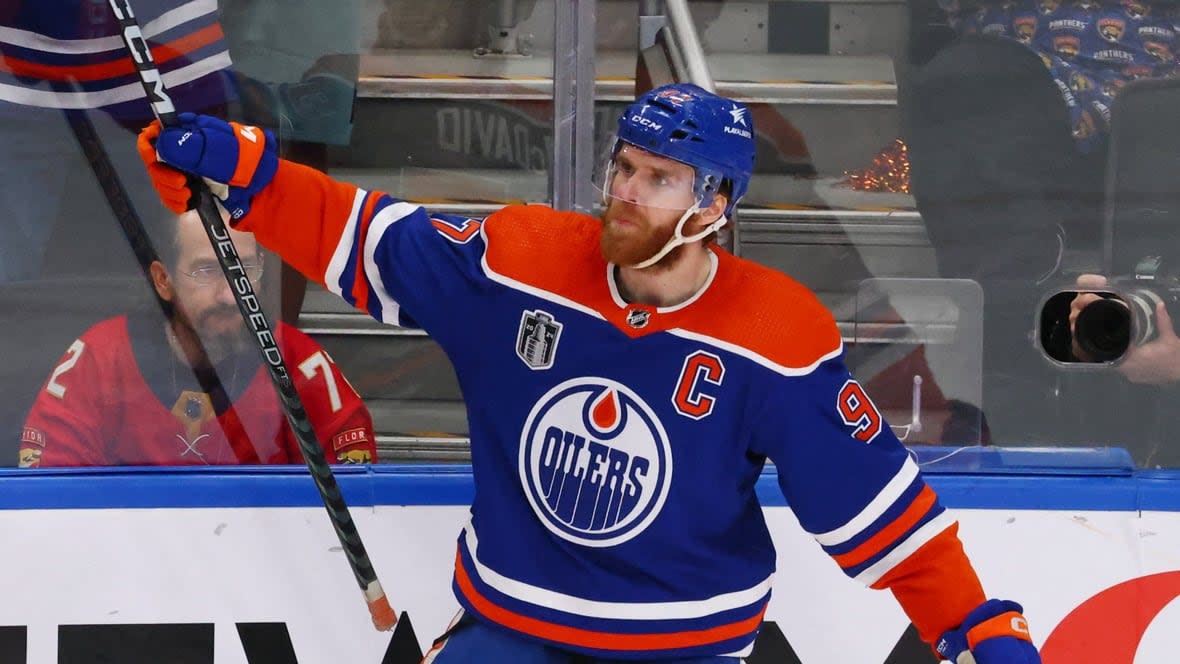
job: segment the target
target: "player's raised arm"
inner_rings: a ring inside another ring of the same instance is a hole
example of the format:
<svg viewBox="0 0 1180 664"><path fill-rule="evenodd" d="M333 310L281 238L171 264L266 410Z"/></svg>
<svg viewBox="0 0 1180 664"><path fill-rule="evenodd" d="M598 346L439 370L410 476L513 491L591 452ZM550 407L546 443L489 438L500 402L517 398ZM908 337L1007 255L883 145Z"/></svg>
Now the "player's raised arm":
<svg viewBox="0 0 1180 664"><path fill-rule="evenodd" d="M181 113L181 127L161 129L155 122L141 132L137 147L166 206L180 213L192 206L188 174L204 177L237 228L254 233L259 242L304 274L384 323L429 327L434 302L456 302L473 289L483 245L477 241L480 221L431 214L419 206L335 180L317 171L278 158L276 140L270 132L208 116Z"/></svg>

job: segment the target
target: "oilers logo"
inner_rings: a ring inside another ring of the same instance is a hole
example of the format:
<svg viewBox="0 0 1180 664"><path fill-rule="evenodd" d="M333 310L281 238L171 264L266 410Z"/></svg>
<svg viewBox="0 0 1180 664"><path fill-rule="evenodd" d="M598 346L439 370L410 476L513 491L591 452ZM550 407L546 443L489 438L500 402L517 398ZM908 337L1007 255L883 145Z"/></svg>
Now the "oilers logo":
<svg viewBox="0 0 1180 664"><path fill-rule="evenodd" d="M623 384L605 378L587 377L568 380L548 391L533 408L522 431L519 461L522 486L535 513L551 532L570 542L591 547L615 546L631 539L646 529L660 512L667 496L672 476L671 451L668 436L652 409L636 394Z"/></svg>

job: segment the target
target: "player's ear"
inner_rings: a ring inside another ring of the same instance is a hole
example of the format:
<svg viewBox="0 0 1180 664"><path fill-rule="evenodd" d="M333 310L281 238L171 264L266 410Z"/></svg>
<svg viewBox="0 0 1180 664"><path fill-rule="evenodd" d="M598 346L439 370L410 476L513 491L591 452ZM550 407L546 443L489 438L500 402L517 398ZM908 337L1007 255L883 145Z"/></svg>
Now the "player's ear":
<svg viewBox="0 0 1180 664"><path fill-rule="evenodd" d="M172 282L169 274L163 263L157 260L152 262L150 266L150 271L153 284L159 297L165 301L171 302L174 297L174 291Z"/></svg>
<svg viewBox="0 0 1180 664"><path fill-rule="evenodd" d="M719 192L713 196L713 200L707 207L701 208L699 215L700 227L693 230L693 234L716 222L723 215L728 204L728 196L723 193Z"/></svg>

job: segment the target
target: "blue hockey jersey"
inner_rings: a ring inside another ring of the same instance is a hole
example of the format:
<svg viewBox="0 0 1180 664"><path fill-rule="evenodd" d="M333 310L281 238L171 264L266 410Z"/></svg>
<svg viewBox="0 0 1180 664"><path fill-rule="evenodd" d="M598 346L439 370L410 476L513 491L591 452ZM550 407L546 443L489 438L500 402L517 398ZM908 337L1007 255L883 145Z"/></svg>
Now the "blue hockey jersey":
<svg viewBox="0 0 1180 664"><path fill-rule="evenodd" d="M539 640L593 656L632 659L749 654L770 596L776 556L754 488L767 458L774 461L783 492L802 525L848 575L870 586L891 588L928 642L985 599L957 537L956 526L842 360L842 341L832 317L808 290L784 275L712 248L709 280L698 294L679 306L661 308L627 303L619 294L612 267L599 255L600 220L539 206L510 206L482 220L433 215L420 206L343 184L285 161L239 226L346 300L387 324L421 326L443 347L455 367L467 405L476 491L470 521L459 536L453 587L461 604L478 617Z"/></svg>
<svg viewBox="0 0 1180 664"><path fill-rule="evenodd" d="M117 119L127 121L150 120L152 116L135 68L108 0L25 0L0 10L0 102L47 108L76 109L104 109ZM170 95L177 107L189 110L207 109L236 98L236 86L229 71L231 62L218 16L217 0L139 0L131 4Z"/></svg>

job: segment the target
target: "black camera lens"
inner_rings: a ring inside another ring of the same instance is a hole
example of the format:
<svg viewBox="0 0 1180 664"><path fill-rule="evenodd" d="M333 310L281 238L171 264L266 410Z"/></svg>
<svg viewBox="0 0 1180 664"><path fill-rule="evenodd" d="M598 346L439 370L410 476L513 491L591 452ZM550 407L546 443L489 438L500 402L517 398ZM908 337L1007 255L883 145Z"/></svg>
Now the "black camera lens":
<svg viewBox="0 0 1180 664"><path fill-rule="evenodd" d="M1094 361L1112 361L1123 355L1130 345L1131 327L1131 313L1127 306L1114 299L1105 298L1095 301L1083 308L1076 318L1074 330L1074 337L1080 349Z"/></svg>

